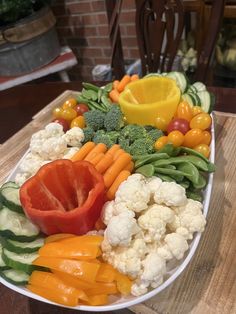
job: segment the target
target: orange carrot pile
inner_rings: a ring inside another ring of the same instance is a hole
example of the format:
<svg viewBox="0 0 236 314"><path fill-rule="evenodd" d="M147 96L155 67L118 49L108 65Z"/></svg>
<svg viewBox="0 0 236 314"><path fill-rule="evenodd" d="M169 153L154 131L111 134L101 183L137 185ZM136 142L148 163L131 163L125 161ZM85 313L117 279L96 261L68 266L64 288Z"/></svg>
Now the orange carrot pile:
<svg viewBox="0 0 236 314"><path fill-rule="evenodd" d="M101 256L101 251L100 247L103 237L96 235L91 235L77 236L64 234L62 235L56 235L46 238L45 244L39 251L39 256L33 261L33 265L49 268L51 272L46 271L36 270L31 274L27 288L34 293L57 303L69 306L76 306L80 304L90 305L94 306L108 304L108 296L112 294L120 294L127 295L130 293L132 282L127 276L121 274L110 265L102 261Z"/></svg>
<svg viewBox="0 0 236 314"><path fill-rule="evenodd" d="M85 160L91 162L99 172L103 175L105 186L107 190L107 199L110 200L114 199L116 191L121 183L126 180L133 170L134 166L131 155L127 153L117 144L113 145L110 149L107 149L106 145L102 143L96 144L92 142L88 142L74 155L71 159L72 161Z"/></svg>
<svg viewBox="0 0 236 314"><path fill-rule="evenodd" d="M112 102L118 103L120 94L125 88L127 84L131 82L139 79L139 77L137 74L133 74L132 76L125 74L123 77L120 81L116 80L113 83L113 88L111 92L110 91L109 96Z"/></svg>

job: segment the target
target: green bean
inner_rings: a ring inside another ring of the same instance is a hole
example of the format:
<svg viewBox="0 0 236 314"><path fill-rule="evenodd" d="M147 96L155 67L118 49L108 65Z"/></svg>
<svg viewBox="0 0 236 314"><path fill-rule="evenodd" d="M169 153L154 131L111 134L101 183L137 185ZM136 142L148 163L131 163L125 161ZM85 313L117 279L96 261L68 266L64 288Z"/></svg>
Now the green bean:
<svg viewBox="0 0 236 314"><path fill-rule="evenodd" d="M183 162L179 164L178 165L177 167L178 171L179 171L194 184L197 184L199 180L199 172L197 168L192 164L189 162Z"/></svg>
<svg viewBox="0 0 236 314"><path fill-rule="evenodd" d="M142 166L135 170L136 173L139 173L145 176L146 177L150 177L154 175L155 169L153 165L152 164L149 164Z"/></svg>
<svg viewBox="0 0 236 314"><path fill-rule="evenodd" d="M82 85L85 89L90 90L94 90L92 91L98 92L99 88L99 87L93 84L89 83L87 83L83 82Z"/></svg>
<svg viewBox="0 0 236 314"><path fill-rule="evenodd" d="M141 156L138 160L136 160L135 164L135 168L141 167L142 165L151 163L160 159L162 160L164 158L168 158L169 156L165 153L154 153L156 154L145 155L144 154L142 158ZM137 156L133 156L133 159L137 158Z"/></svg>

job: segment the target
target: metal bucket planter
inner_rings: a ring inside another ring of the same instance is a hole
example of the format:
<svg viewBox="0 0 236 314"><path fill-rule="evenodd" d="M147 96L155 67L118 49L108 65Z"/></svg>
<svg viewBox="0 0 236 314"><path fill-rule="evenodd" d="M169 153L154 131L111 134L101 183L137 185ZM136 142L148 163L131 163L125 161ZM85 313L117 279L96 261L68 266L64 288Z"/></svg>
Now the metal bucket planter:
<svg viewBox="0 0 236 314"><path fill-rule="evenodd" d="M55 27L56 20L51 10L47 7L46 7L26 18L20 20L16 23L12 24L0 29L0 76L15 76L25 74L33 71L49 63L59 55L60 51L60 47Z"/></svg>

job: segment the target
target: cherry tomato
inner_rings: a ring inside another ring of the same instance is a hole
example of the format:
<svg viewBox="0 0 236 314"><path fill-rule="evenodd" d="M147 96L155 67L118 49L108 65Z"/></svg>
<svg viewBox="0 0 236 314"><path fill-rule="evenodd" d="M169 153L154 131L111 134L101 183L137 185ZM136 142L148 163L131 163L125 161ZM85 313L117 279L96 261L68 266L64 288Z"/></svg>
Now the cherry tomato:
<svg viewBox="0 0 236 314"><path fill-rule="evenodd" d="M173 119L169 124L167 128L167 132L168 134L173 131L176 130L180 131L183 135L184 134L189 130L189 123L188 121L184 119L176 118L177 119Z"/></svg>
<svg viewBox="0 0 236 314"><path fill-rule="evenodd" d="M193 117L197 115L198 115L198 114L203 112L202 108L199 106L193 106L192 109L192 115Z"/></svg>
<svg viewBox="0 0 236 314"><path fill-rule="evenodd" d="M157 140L154 145L155 149L158 150L162 148L166 143L167 145L168 139L168 137L166 136L162 136L158 139Z"/></svg>
<svg viewBox="0 0 236 314"><path fill-rule="evenodd" d="M184 139L183 146L185 146L191 148L195 147L196 146L201 143L202 143L203 137L203 131L200 129L191 129L185 134Z"/></svg>
<svg viewBox="0 0 236 314"><path fill-rule="evenodd" d="M212 120L210 115L207 113L201 113L192 118L192 120L190 122L190 128L197 128L203 130L205 130L209 128L211 124Z"/></svg>
<svg viewBox="0 0 236 314"><path fill-rule="evenodd" d="M193 116L192 111L192 109L186 101L181 101L183 102L180 102L177 108L177 112L176 117L179 118L184 119L188 121L190 121L191 120Z"/></svg>
<svg viewBox="0 0 236 314"><path fill-rule="evenodd" d="M63 109L60 107L58 107L54 109L53 112L53 117L56 118L61 118L61 116Z"/></svg>
<svg viewBox="0 0 236 314"><path fill-rule="evenodd" d="M68 99L65 103L63 103L62 107L63 109L74 108L76 106L77 102L78 101L74 98L72 98Z"/></svg>
<svg viewBox="0 0 236 314"><path fill-rule="evenodd" d="M74 119L77 115L77 113L74 109L70 108L66 108L68 109L63 109L61 116L64 119L68 121L70 121Z"/></svg>
<svg viewBox="0 0 236 314"><path fill-rule="evenodd" d="M201 143L208 145L210 145L211 141L211 133L207 131L203 131L203 138Z"/></svg>
<svg viewBox="0 0 236 314"><path fill-rule="evenodd" d="M168 134L168 142L172 143L174 147L178 147L182 145L184 141L184 136L180 131L176 130L171 132Z"/></svg>
<svg viewBox="0 0 236 314"><path fill-rule="evenodd" d="M62 124L63 130L65 132L69 130L69 124L66 120L62 118L57 118L59 119L55 119L51 122L59 123L61 126Z"/></svg>
<svg viewBox="0 0 236 314"><path fill-rule="evenodd" d="M83 116L79 116L75 118L71 121L70 128L77 127L84 128L85 126L85 118Z"/></svg>
<svg viewBox="0 0 236 314"><path fill-rule="evenodd" d="M155 119L155 127L159 129L160 130L165 131L167 127L168 123L167 122L163 117L157 116Z"/></svg>
<svg viewBox="0 0 236 314"><path fill-rule="evenodd" d="M203 145L202 143L194 147L194 150L198 151L200 153L206 157L207 158L209 157L210 153L210 149L208 145L204 144Z"/></svg>
<svg viewBox="0 0 236 314"><path fill-rule="evenodd" d="M87 105L83 104L77 104L73 109L76 111L78 116L80 116L84 114L85 112L89 111L89 109Z"/></svg>

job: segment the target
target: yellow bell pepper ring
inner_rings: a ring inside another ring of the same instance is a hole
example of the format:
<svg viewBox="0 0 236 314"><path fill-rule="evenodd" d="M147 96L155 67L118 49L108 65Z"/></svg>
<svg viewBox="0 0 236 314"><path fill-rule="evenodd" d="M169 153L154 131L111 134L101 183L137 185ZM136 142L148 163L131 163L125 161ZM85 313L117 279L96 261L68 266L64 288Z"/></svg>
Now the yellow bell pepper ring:
<svg viewBox="0 0 236 314"><path fill-rule="evenodd" d="M180 101L181 94L180 90L173 79L170 78L153 76L129 83L123 92L120 94L119 101L122 111L125 116L127 123L131 124L148 125L159 127L163 130L167 130L165 129L173 117L177 109L177 107ZM158 122L162 121L161 128Z"/></svg>

